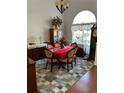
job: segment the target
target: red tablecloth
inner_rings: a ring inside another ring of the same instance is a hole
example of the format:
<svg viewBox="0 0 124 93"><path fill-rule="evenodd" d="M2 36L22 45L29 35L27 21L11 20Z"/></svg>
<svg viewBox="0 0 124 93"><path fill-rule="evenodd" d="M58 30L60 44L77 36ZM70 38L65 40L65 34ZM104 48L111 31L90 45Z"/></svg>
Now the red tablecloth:
<svg viewBox="0 0 124 93"><path fill-rule="evenodd" d="M65 58L67 53L74 47L67 47L65 48L53 51L53 53L59 56L59 58Z"/></svg>

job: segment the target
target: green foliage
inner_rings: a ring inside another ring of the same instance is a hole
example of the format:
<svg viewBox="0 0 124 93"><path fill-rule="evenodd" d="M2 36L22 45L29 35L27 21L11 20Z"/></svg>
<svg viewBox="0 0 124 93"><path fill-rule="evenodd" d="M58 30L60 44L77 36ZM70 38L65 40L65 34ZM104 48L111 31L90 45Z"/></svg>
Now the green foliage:
<svg viewBox="0 0 124 93"><path fill-rule="evenodd" d="M61 19L57 16L53 18L52 21L52 25L59 26L62 24L62 19Z"/></svg>

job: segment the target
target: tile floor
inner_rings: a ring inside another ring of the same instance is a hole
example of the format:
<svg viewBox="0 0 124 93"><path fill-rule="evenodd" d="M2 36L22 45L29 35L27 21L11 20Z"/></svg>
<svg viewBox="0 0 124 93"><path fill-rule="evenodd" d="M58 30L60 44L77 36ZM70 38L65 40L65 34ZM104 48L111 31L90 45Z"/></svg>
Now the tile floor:
<svg viewBox="0 0 124 93"><path fill-rule="evenodd" d="M58 69L58 66L54 65L53 68L53 72L50 72L50 66L49 64L47 69L45 69L46 60L39 60L36 65L36 72L37 84L39 93L65 93L70 86L71 86L77 81L88 71L92 68L93 64L93 62L84 60L81 58L77 58L77 62L76 66L75 64L73 64L73 68L72 69L70 64L70 68L69 66L70 70L68 73L66 69L62 68Z"/></svg>

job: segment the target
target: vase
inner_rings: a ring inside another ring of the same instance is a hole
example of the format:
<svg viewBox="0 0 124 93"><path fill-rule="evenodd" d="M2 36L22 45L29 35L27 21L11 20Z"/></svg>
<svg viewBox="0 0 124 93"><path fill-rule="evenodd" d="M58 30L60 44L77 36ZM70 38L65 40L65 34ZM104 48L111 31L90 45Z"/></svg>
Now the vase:
<svg viewBox="0 0 124 93"><path fill-rule="evenodd" d="M55 29L59 29L59 26L57 25L52 25L52 28Z"/></svg>

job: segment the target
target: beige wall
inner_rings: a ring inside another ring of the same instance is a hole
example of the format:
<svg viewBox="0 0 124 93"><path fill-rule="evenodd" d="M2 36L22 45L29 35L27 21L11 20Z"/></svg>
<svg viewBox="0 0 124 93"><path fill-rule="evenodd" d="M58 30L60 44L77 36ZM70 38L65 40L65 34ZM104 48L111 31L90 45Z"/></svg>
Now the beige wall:
<svg viewBox="0 0 124 93"><path fill-rule="evenodd" d="M27 30L28 43L31 42L35 42L39 43L40 42L40 38L41 36L41 41L44 42L44 41L48 41L49 37L50 20L52 18L57 15L61 17L62 19L62 16L56 8L55 5L55 1L58 1L56 0L27 0ZM71 40L72 35L71 32L71 26L74 18L80 11L85 10L89 10L95 14L96 17L97 15L97 0L68 0L70 5L68 9L64 12L63 16L64 24L64 34L65 38L68 38L66 39Z"/></svg>
<svg viewBox="0 0 124 93"><path fill-rule="evenodd" d="M70 5L68 9L69 10L66 10L63 17L64 19L64 29L65 33L64 31L65 35L65 39L66 37L69 41L70 40L72 39L71 28L72 23L75 16L80 12L84 10L89 10L93 13L94 13L96 17L97 15L97 0L68 0L70 1Z"/></svg>
<svg viewBox="0 0 124 93"><path fill-rule="evenodd" d="M51 18L55 17L56 16L62 17L61 16L61 15L57 9L56 9L54 0L27 0L27 42L30 43L38 43L40 42L40 38L41 38L41 42L48 41L49 37L49 33L50 23Z"/></svg>

